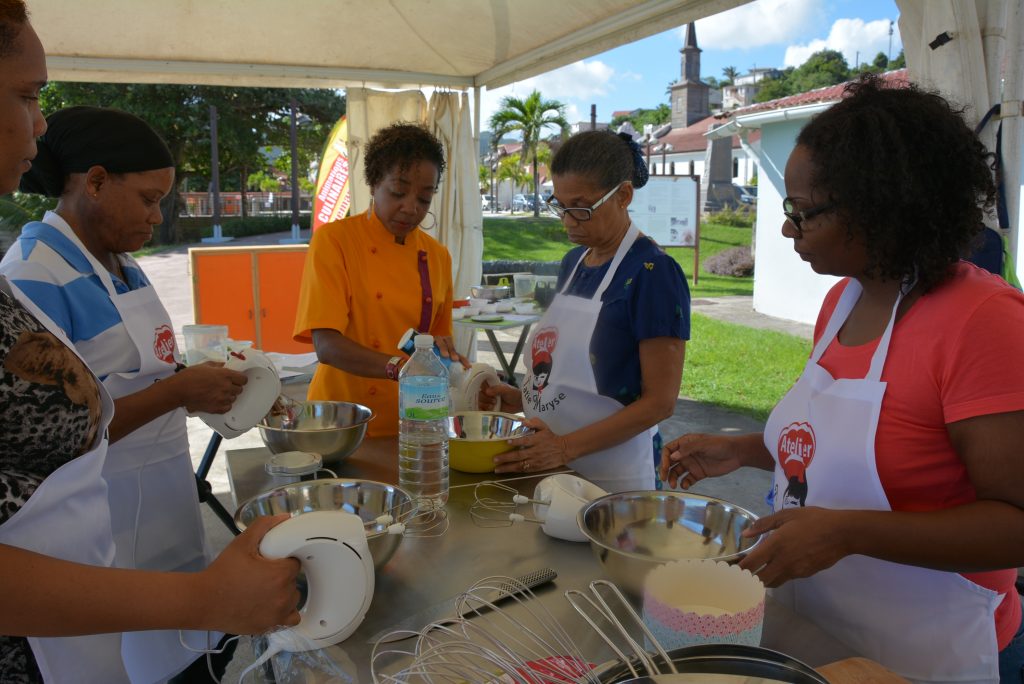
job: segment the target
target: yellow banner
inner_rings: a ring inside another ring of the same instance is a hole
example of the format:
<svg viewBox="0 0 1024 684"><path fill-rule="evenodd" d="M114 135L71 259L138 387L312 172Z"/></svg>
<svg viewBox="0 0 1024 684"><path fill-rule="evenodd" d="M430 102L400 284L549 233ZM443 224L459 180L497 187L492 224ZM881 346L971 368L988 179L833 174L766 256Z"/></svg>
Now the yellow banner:
<svg viewBox="0 0 1024 684"><path fill-rule="evenodd" d="M312 225L313 231L321 225L346 217L351 201L351 196L349 184L350 179L347 149L347 118L342 116L332 130L325 148L317 179Z"/></svg>

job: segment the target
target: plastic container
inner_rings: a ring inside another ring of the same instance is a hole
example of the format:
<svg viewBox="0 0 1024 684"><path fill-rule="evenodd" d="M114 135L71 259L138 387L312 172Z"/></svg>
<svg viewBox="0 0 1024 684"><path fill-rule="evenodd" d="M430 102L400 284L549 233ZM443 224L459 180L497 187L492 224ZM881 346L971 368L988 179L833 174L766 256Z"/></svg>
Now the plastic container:
<svg viewBox="0 0 1024 684"><path fill-rule="evenodd" d="M536 276L532 274L513 274L514 290L514 294L516 298L532 296L536 283Z"/></svg>
<svg viewBox="0 0 1024 684"><path fill-rule="evenodd" d="M182 328L185 353L185 364L194 365L209 361L225 362L227 358L228 327L224 325L187 325Z"/></svg>
<svg viewBox="0 0 1024 684"><path fill-rule="evenodd" d="M291 451L276 454L265 463L265 471L273 478L273 486L280 486L314 478L315 474L323 468L322 460L319 454L299 451Z"/></svg>
<svg viewBox="0 0 1024 684"><path fill-rule="evenodd" d="M449 373L434 350L433 336L417 334L414 339L414 352L399 374L399 486L408 493L420 509L441 508L447 502L449 490L448 418L449 414Z"/></svg>

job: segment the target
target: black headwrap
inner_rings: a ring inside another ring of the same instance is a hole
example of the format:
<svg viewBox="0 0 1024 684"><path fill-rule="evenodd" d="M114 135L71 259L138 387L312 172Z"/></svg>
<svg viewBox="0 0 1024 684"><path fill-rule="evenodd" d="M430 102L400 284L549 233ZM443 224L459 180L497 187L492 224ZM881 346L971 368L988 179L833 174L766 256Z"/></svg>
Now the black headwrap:
<svg viewBox="0 0 1024 684"><path fill-rule="evenodd" d="M94 166L101 166L111 173L131 173L174 167L173 158L165 142L145 121L129 113L114 109L80 106L60 110L47 117L47 131L37 142L38 152L30 170L21 178L20 191L56 197L61 195L66 177L73 173L82 173Z"/></svg>
<svg viewBox="0 0 1024 684"><path fill-rule="evenodd" d="M621 132L617 134L622 140L626 142L632 152L634 165L634 174L631 180L634 188L641 188L647 184L649 177L649 172L642 148L640 146L629 133Z"/></svg>

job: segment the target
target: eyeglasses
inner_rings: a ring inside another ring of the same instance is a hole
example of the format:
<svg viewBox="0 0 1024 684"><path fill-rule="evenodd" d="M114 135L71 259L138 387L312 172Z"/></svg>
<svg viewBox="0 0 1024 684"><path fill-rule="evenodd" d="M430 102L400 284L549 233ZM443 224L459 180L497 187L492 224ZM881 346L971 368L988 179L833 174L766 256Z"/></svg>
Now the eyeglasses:
<svg viewBox="0 0 1024 684"><path fill-rule="evenodd" d="M580 222L589 221L592 217L593 212L613 196L621 187L623 183L619 183L593 205L589 208L581 207L565 207L559 203L557 199L553 198L545 202L548 209L561 219L567 214L572 217L575 221Z"/></svg>
<svg viewBox="0 0 1024 684"><path fill-rule="evenodd" d="M805 221L833 210L836 208L835 203L829 203L815 207L802 211L797 211L793 203L792 199L787 197L783 201L783 212L786 217L793 225L797 233L797 237L802 238L804 231L802 224Z"/></svg>

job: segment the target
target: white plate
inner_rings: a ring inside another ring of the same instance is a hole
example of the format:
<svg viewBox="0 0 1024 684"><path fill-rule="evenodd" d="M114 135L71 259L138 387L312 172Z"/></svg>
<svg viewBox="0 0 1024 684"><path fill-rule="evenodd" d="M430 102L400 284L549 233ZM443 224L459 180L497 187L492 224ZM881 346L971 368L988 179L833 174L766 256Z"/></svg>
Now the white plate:
<svg viewBox="0 0 1024 684"><path fill-rule="evenodd" d="M500 322L504 320L504 316L500 315L488 314L473 316L472 319L473 321L483 323L495 323Z"/></svg>

